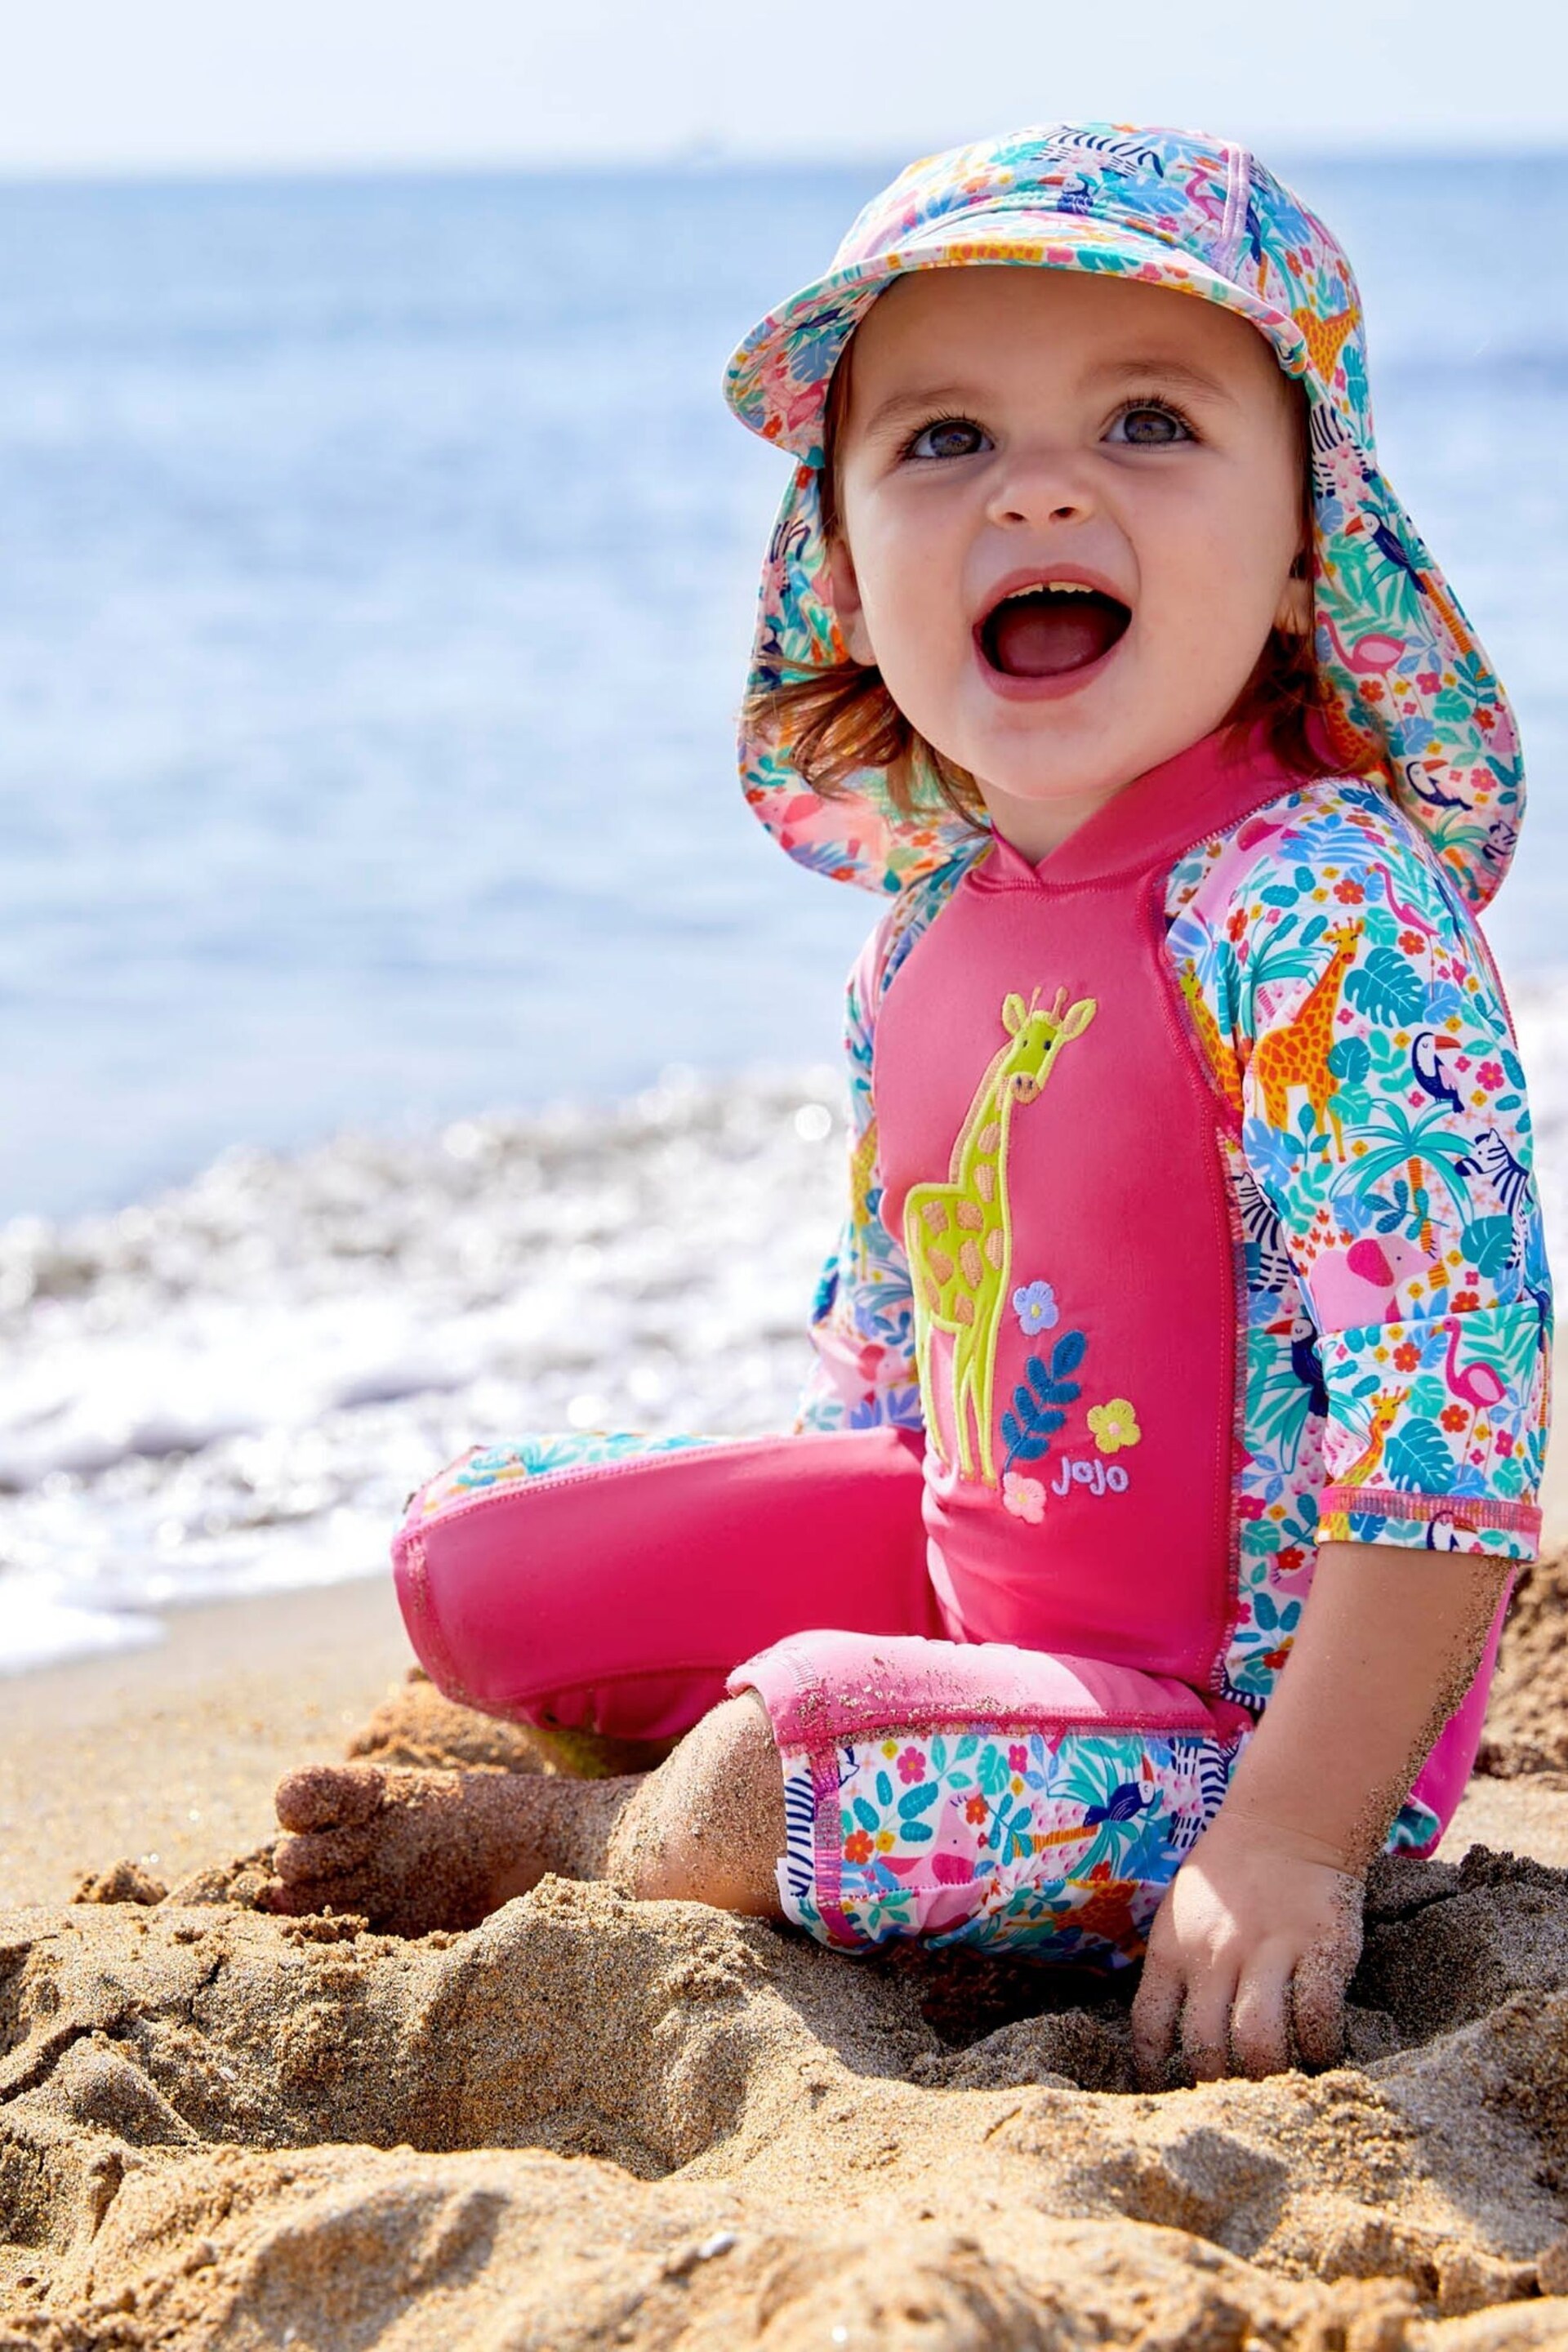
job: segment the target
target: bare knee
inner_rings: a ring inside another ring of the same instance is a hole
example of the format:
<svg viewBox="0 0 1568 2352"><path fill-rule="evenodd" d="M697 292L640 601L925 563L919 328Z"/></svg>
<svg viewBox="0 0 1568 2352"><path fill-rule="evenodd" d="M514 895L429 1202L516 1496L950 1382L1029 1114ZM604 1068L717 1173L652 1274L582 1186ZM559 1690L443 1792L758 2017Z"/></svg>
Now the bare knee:
<svg viewBox="0 0 1568 2352"><path fill-rule="evenodd" d="M748 1692L721 1703L693 1728L666 1762L648 1777L620 1819L610 1845L609 1874L639 1899L687 1899L752 1916L779 1916L775 1866L784 1851L785 1829L781 1767L767 1716L756 1695Z"/></svg>

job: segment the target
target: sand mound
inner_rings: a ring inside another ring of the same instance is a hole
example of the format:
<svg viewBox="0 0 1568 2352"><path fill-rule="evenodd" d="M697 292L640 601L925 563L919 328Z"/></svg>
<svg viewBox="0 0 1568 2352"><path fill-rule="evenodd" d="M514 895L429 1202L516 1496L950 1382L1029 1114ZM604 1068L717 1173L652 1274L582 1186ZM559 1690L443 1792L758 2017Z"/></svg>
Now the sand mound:
<svg viewBox="0 0 1568 2352"><path fill-rule="evenodd" d="M1568 1780L1568 1554L1521 1570L1502 1643L1477 1770L1500 1777L1550 1773Z"/></svg>
<svg viewBox="0 0 1568 2352"><path fill-rule="evenodd" d="M247 1883L240 1865L159 1903L135 1880L106 1872L77 1907L0 1915L0 2347L5 2352L169 2347L493 2347L493 2352L851 2347L916 2352L1134 2346L1163 2352L1481 2352L1568 2342L1568 1875L1475 1848L1461 1867L1407 1862L1379 1870L1351 2023L1352 2063L1330 2074L1143 2095L1131 2091L1126 2004L1104 1987L960 1955L847 1962L773 1927L552 1879L473 1931L401 1942L350 1920L275 1921L221 1895ZM409 1707L403 1694L358 1748L384 1753ZM416 1688L414 1733L436 1746L433 1712Z"/></svg>

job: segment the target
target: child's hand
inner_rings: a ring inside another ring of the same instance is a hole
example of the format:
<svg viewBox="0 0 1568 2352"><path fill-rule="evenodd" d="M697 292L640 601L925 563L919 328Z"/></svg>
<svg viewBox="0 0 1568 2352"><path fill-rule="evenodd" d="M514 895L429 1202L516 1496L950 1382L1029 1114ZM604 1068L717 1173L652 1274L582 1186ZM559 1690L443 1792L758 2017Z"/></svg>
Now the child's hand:
<svg viewBox="0 0 1568 2352"><path fill-rule="evenodd" d="M1305 1850L1307 1843L1258 1822L1231 1820L1223 1810L1177 1874L1156 1916L1131 2022L1141 2079L1152 2089L1164 2086L1168 2061L1178 2047L1196 2080L1213 2080L1236 2071L1257 2077L1285 2070L1295 2061L1331 2065L1342 2053L1344 1991L1362 1951L1363 1883L1359 1877Z"/></svg>

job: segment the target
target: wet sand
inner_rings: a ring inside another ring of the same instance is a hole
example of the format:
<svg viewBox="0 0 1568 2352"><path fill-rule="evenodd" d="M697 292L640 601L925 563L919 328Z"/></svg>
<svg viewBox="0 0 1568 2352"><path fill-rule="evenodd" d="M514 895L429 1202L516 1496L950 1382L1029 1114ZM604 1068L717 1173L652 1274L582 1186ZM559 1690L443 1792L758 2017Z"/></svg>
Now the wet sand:
<svg viewBox="0 0 1568 2352"><path fill-rule="evenodd" d="M475 1930L402 1942L350 1921L280 1922L228 1901L68 1905L79 1874L125 1856L166 1883L259 1843L279 1771L345 1747L406 1661L388 1587L374 1582L174 1614L162 1646L0 1684L0 2352L281 2346L573 2347L872 2347L890 2352L1103 2345L1305 2352L1482 2352L1568 2341L1568 1776L1526 1763L1565 1681L1550 1579L1526 1606L1493 1742L1501 1776L1476 1781L1446 1852L1482 1841L1541 1861L1390 1865L1379 1873L1344 2069L1147 2097L1130 2093L1125 2005L1097 1989L984 1961L849 1963L772 1927L551 1880ZM505 1739L434 1700L416 1727L415 1750L509 1760Z"/></svg>

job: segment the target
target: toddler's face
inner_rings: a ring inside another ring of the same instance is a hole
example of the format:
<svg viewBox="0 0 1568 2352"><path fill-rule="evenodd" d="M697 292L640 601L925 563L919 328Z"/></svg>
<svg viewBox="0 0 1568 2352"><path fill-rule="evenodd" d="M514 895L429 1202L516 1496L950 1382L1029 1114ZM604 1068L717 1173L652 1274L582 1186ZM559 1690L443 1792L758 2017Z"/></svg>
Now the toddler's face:
<svg viewBox="0 0 1568 2352"><path fill-rule="evenodd" d="M895 702L920 734L974 776L1000 832L1039 857L1121 786L1220 725L1247 681L1273 625L1304 625L1310 594L1290 569L1303 544L1303 457L1296 397L1262 336L1242 319L1205 300L1161 289L1041 268L955 267L910 274L876 300L854 336L836 458L839 532L831 550L827 585L852 656L878 666Z"/></svg>

